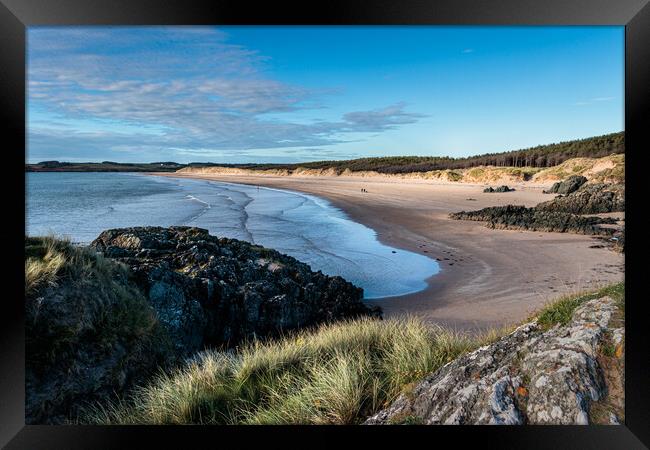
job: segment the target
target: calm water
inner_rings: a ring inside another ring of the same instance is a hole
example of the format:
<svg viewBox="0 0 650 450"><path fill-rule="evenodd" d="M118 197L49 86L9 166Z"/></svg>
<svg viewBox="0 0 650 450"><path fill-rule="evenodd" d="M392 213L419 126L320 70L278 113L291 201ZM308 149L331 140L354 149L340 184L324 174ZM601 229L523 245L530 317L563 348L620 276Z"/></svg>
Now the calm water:
<svg viewBox="0 0 650 450"><path fill-rule="evenodd" d="M102 230L121 227L155 225L160 226L187 225L205 228L215 235L239 239L272 248L292 256L327 274L341 276L364 289L366 299L400 295L421 290L426 287L425 279L438 272L438 264L430 258L381 244L372 229L353 221L327 201L314 196L282 190L202 180L180 179L121 173L27 173L27 235L55 234L70 237L74 242L91 242Z"/></svg>

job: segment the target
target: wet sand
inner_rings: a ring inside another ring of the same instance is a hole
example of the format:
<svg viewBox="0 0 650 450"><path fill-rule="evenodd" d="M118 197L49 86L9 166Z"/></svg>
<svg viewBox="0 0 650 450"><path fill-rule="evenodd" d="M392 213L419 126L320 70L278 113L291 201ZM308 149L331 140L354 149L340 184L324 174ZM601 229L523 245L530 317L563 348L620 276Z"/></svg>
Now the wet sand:
<svg viewBox="0 0 650 450"><path fill-rule="evenodd" d="M517 323L524 320L550 300L563 295L622 280L624 276L624 256L604 248L589 248L600 243L592 237L572 234L488 229L483 223L448 219L448 213L507 204L532 206L553 197L542 193L543 186L511 184L517 191L506 193L482 193L485 185L390 179L381 177L271 176L186 174L175 173L162 176L186 177L281 188L313 194L327 199L347 213L352 219L375 229L380 241L386 244L426 255L439 261L440 273L428 279L428 289L412 294L369 301L382 307L386 318L407 314L461 330L474 330Z"/></svg>

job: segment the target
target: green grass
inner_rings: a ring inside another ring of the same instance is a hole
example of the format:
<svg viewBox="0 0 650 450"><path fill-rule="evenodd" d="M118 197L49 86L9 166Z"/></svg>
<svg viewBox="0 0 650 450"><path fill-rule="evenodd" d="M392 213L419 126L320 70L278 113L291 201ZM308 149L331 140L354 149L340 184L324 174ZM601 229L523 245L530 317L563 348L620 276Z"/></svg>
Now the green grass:
<svg viewBox="0 0 650 450"><path fill-rule="evenodd" d="M603 288L586 293L582 293L563 297L549 304L536 315L539 324L545 329L550 328L558 324L565 325L571 320L573 313L578 306L587 301L605 296L610 296L615 300L620 308L624 308L624 283L620 282Z"/></svg>
<svg viewBox="0 0 650 450"><path fill-rule="evenodd" d="M398 320L361 319L322 326L315 331L306 331L272 342L255 341L234 352L206 351L185 367L168 374L161 374L150 384L136 391L129 399L113 404L95 407L87 416L88 422L107 424L354 424L392 402L404 389L463 353L494 339L494 335L471 338L410 318Z"/></svg>
<svg viewBox="0 0 650 450"><path fill-rule="evenodd" d="M607 331L604 336L603 341L600 348L601 353L606 356L612 358L616 356L616 345L612 341L611 332Z"/></svg>

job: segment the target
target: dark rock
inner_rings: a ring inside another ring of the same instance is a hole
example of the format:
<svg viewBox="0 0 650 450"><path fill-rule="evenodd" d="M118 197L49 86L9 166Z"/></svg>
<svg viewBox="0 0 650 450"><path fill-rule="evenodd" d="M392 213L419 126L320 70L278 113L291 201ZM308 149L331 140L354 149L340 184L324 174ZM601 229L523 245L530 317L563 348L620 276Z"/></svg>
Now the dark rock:
<svg viewBox="0 0 650 450"><path fill-rule="evenodd" d="M606 236L612 236L619 232L615 229L599 226L605 224L617 224L619 219L581 216L584 214L593 214L620 211L624 211L625 201L625 189L623 184L604 184L583 184L576 190L566 195L559 195L552 200L541 203L531 208L513 205L485 208L477 211L461 212L450 214L451 219L483 221L491 228L514 229L537 231L562 232ZM575 177L571 182L562 187L571 190L576 185L584 181L579 177ZM618 251L623 251L623 240L616 235L615 242L621 239L622 244L609 245Z"/></svg>
<svg viewBox="0 0 650 450"><path fill-rule="evenodd" d="M614 233L614 229L603 228L598 225L616 223L615 219L595 217L584 217L563 212L540 210L523 206L511 205L490 207L475 211L452 213L450 217L457 220L487 221L487 227L498 229L513 229L554 232L569 232L592 235L610 235Z"/></svg>
<svg viewBox="0 0 650 450"><path fill-rule="evenodd" d="M491 187L485 188L483 192L486 193L496 193L511 192L516 190L505 185L501 186L495 188Z"/></svg>
<svg viewBox="0 0 650 450"><path fill-rule="evenodd" d="M554 183L551 188L547 191L542 191L545 193L553 193L565 195L569 194L578 190L583 184L587 182L587 178L583 177L584 176L573 175L562 181Z"/></svg>
<svg viewBox="0 0 650 450"><path fill-rule="evenodd" d="M277 336L284 331L336 320L364 315L381 316L381 310L368 308L362 301L363 290L337 276L333 277L312 271L309 266L279 252L237 240L212 236L204 229L189 227L138 227L103 231L90 246L108 257L129 265L137 284L146 295L179 351L189 354L207 346L231 346L251 337Z"/></svg>
<svg viewBox="0 0 650 450"><path fill-rule="evenodd" d="M536 208L540 210L554 211L577 214L592 214L625 211L625 186L622 184L613 184L597 183L595 184L584 184L577 190L565 196L559 197L549 201L538 204Z"/></svg>

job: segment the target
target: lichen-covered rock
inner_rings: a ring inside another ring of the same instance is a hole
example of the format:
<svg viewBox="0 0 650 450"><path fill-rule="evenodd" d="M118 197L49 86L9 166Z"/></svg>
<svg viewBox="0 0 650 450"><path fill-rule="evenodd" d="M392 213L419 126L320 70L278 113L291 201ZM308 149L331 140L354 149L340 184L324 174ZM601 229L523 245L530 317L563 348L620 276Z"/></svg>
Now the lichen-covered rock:
<svg viewBox="0 0 650 450"><path fill-rule="evenodd" d="M380 310L367 308L362 301L363 291L340 277L331 277L311 270L309 266L279 252L242 241L212 236L204 229L189 227L137 227L103 231L90 246L108 257L127 264L135 276L135 280L155 309L159 319L180 351L190 353L207 346L235 345L244 339L276 335L280 332L334 320L364 315L380 315Z"/></svg>
<svg viewBox="0 0 650 450"><path fill-rule="evenodd" d="M597 359L597 352L616 306L615 301L608 296L586 302L575 311L569 324L545 331L534 321L521 326L495 343L480 348L446 365L423 380L408 394L402 394L391 406L368 419L365 424L394 424L407 422L429 424L589 424L590 403L601 399L608 392Z"/></svg>
<svg viewBox="0 0 650 450"><path fill-rule="evenodd" d="M554 193L564 195L566 195L576 191L584 184L588 181L586 177L577 175L573 175L564 180L554 183L551 188L547 191L542 191L545 193Z"/></svg>

